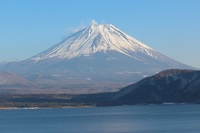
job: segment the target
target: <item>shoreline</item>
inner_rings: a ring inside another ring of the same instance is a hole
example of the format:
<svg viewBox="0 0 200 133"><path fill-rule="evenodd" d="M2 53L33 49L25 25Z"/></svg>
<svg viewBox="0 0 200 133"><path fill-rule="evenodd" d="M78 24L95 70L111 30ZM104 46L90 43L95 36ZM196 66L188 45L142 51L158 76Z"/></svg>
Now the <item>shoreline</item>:
<svg viewBox="0 0 200 133"><path fill-rule="evenodd" d="M44 109L60 109L75 108L94 108L97 106L65 106L61 107L0 107L0 111L3 110L29 110Z"/></svg>
<svg viewBox="0 0 200 133"><path fill-rule="evenodd" d="M0 107L0 111L3 110L30 110L45 109L63 109L78 108L89 108L104 107L115 107L119 106L123 107L124 106L124 107L129 106L169 106L184 105L198 105L198 103L168 103L170 104L166 103L163 103L159 104L142 104L128 105L118 105L102 106L95 106L87 105L83 106L85 105L75 106L70 106L54 107Z"/></svg>

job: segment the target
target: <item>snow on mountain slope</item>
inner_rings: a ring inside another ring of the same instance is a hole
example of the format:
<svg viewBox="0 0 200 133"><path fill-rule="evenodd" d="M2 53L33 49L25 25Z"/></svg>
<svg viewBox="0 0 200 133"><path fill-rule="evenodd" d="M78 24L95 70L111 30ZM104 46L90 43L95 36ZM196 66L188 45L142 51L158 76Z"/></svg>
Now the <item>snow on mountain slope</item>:
<svg viewBox="0 0 200 133"><path fill-rule="evenodd" d="M0 65L0 71L7 71L21 75L22 75L29 80L52 88L68 88L72 89L76 88L94 90L110 89L113 90L113 87L118 89L120 88L119 83L122 85L138 81L143 78L154 74L162 70L167 69L176 68L193 69L193 68L170 58L158 52L127 34L110 24L98 24L94 23L88 27L77 32L61 42L50 48L24 61L8 63L9 64Z"/></svg>
<svg viewBox="0 0 200 133"><path fill-rule="evenodd" d="M92 25L76 33L69 37L65 40L57 45L40 54L33 57L32 59L37 61L40 60L48 59L53 58L62 58L69 59L81 56L88 56L97 52L116 51L123 54L135 59L140 60L135 56L132 54L137 52L145 54L154 58L158 58L157 57L154 53L155 52L153 49L137 40L123 32L118 29L112 25L110 24L104 24L106 25L100 24L101 25L96 24L92 24Z"/></svg>

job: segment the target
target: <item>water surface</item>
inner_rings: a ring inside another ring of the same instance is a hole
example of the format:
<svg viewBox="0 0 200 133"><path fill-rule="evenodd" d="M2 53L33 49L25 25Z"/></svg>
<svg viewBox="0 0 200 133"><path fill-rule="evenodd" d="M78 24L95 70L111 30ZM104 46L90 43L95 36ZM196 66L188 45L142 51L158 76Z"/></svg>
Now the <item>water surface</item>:
<svg viewBox="0 0 200 133"><path fill-rule="evenodd" d="M28 109L8 110L0 110L0 133L200 133L200 105L146 105L144 106L132 106L110 107L86 108L52 109L38 109L32 110Z"/></svg>

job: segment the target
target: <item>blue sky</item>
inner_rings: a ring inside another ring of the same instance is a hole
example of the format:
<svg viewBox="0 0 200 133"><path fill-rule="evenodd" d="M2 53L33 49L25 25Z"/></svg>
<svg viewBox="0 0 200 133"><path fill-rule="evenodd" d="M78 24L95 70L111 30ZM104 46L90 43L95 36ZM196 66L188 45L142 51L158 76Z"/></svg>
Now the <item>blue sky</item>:
<svg viewBox="0 0 200 133"><path fill-rule="evenodd" d="M78 28L84 27L89 25L91 20L93 19L100 23L109 23L114 25L118 28L156 50L172 58L189 65L200 68L200 9L200 0L0 0L0 62L3 62L26 59L52 46L59 42Z"/></svg>

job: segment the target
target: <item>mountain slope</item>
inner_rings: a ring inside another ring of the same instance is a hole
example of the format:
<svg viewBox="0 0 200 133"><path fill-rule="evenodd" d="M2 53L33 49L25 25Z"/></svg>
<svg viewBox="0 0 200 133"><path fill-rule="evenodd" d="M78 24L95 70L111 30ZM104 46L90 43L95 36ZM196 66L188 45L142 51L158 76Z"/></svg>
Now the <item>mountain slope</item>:
<svg viewBox="0 0 200 133"><path fill-rule="evenodd" d="M17 75L7 72L0 72L0 85L7 84L16 84L21 83L25 85L29 85L32 84L32 85L34 84L29 81Z"/></svg>
<svg viewBox="0 0 200 133"><path fill-rule="evenodd" d="M113 97L113 101L119 104L140 104L161 103L199 103L200 101L200 71L184 70L173 69L169 70L163 71L151 77L146 78L121 90Z"/></svg>
<svg viewBox="0 0 200 133"><path fill-rule="evenodd" d="M74 107L81 106L109 106L124 105L147 104L169 104L176 103L174 104L182 103L180 104L187 103L200 104L200 71L188 70L172 69L170 70L166 70L159 73L153 76L144 79L117 92L102 93L90 94L82 94L78 95L50 93L51 94L35 94L15 95L17 94L11 95L2 95L0 98L1 101L3 101L3 106L7 106L12 102L11 106L17 107L15 106L44 107L51 107L76 106Z"/></svg>
<svg viewBox="0 0 200 133"><path fill-rule="evenodd" d="M157 59L156 55L153 54L154 50L126 34L118 29L112 25L103 25L93 24L91 26L80 31L71 36L61 43L55 46L40 54L33 57L32 59L35 60L42 60L51 58L55 57L58 58L62 58L69 59L81 56L88 56L95 53L99 52L114 51L124 54L132 58L137 59L133 54L132 56L132 52L135 53L140 52L153 57Z"/></svg>
<svg viewBox="0 0 200 133"><path fill-rule="evenodd" d="M107 87L108 92L116 89L115 91L124 86L137 81L145 77L156 73L164 69L177 68L192 69L190 67L172 59L158 52L125 33L114 26L110 24L92 24L92 25L77 32L61 42L39 54L32 57L24 61L8 63L9 64L0 65L0 70L8 71L19 74L32 81L41 84L55 86L67 89L74 88L87 88L100 91L100 89L105 91Z"/></svg>
<svg viewBox="0 0 200 133"><path fill-rule="evenodd" d="M156 63L158 62L163 63L167 66L177 66L184 65L161 54L161 53L157 52L148 46L144 44L132 37L121 31L117 28L110 24L104 24L106 25L100 24L101 25L95 24L92 25L76 33L69 37L65 40L49 49L31 58L32 60L39 61L50 59L69 59L81 57L89 57L94 55L95 54L100 54L100 56L102 56L101 54L107 54L105 59L108 61L109 60L117 60L119 59L114 57L121 54L123 54L120 56L126 56L126 58L132 58L135 62L139 62L143 64L151 64Z"/></svg>
<svg viewBox="0 0 200 133"><path fill-rule="evenodd" d="M34 88L36 88L37 85L35 83L28 81L30 80L25 79L22 77L18 75L12 74L14 73L4 72L0 72L0 91L3 92L1 91L6 92L10 92L12 90L29 90L29 91Z"/></svg>

